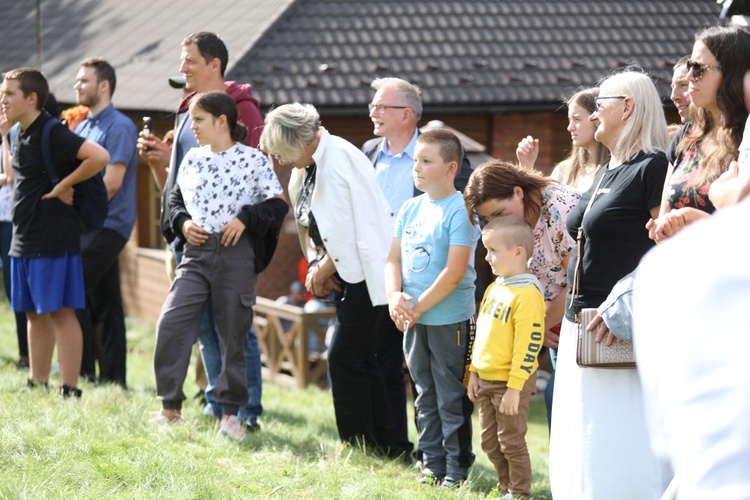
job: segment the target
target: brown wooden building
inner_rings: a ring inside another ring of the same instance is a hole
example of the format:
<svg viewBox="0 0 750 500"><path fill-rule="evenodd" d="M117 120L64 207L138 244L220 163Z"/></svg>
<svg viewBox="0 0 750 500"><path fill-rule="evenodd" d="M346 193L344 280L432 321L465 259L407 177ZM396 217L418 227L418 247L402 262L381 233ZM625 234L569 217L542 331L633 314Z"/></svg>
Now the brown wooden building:
<svg viewBox="0 0 750 500"><path fill-rule="evenodd" d="M226 42L231 56L226 79L252 83L263 110L292 101L310 102L319 109L326 129L359 145L371 137L372 129L366 106L373 94L368 84L376 77L397 76L420 85L425 109L422 124L437 118L487 147L488 155L514 160L517 142L527 134L541 139L541 152L537 166L548 169L565 156L570 143L562 97L583 86L591 86L616 69L635 63L653 76L672 122L677 118L668 99L672 62L690 52L694 33L702 26L718 23L719 7L711 0L553 0L534 2L511 0L246 0L183 1L174 9L154 9L152 1L66 0L43 2L40 58L32 41L36 28L33 4L2 0L4 18L15 22L0 24L0 39L19 41L6 45L0 58L0 70L40 63L61 103L74 101L73 84L79 61L91 55L104 56L115 66L119 80L113 102L140 126L143 115L152 116L157 134L171 129L180 92L169 87L167 79L179 69L180 40L192 32L206 30L218 33ZM151 321L156 320L168 287L164 263L163 241L158 228L160 197L146 165L141 163L138 174L138 220L130 242L121 258L123 291L128 315ZM274 259L258 281L258 295L274 298L285 293L297 274L297 262L301 256L290 214ZM290 171L278 170L283 186Z"/></svg>

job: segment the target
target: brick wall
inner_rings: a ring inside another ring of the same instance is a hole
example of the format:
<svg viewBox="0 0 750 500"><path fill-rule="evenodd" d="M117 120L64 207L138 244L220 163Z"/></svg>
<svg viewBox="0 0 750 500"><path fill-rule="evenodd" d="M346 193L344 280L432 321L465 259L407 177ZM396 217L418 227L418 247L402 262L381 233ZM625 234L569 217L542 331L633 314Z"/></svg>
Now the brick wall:
<svg viewBox="0 0 750 500"><path fill-rule="evenodd" d="M515 150L520 139L529 134L540 139L541 148L537 166L546 173L569 153L570 139L567 129L566 111L563 107L559 112L513 113L493 115L445 115L425 114L419 125L438 119L487 146L487 153L498 158L515 161ZM142 224L138 224L129 247L121 260L123 279L123 292L127 314L154 322L167 291L168 283L165 277L163 264L156 255L136 256L135 242L140 242L140 246L152 247L158 243ZM257 287L258 295L273 299L286 294L290 283L297 278L297 266L302 255L299 245L293 216L290 210L286 218L275 255L268 268L259 277ZM365 111L359 116L323 116L323 124L332 134L341 136L358 146L372 137L372 125ZM138 173L138 212L139 220L147 218L153 208L146 194L152 181L147 165L141 164ZM172 117L155 117L154 129L160 135L171 126ZM291 171L288 167L277 168L277 174L286 192ZM678 120L677 113L671 112L666 115L670 124ZM134 121L139 124L140 114L133 114Z"/></svg>

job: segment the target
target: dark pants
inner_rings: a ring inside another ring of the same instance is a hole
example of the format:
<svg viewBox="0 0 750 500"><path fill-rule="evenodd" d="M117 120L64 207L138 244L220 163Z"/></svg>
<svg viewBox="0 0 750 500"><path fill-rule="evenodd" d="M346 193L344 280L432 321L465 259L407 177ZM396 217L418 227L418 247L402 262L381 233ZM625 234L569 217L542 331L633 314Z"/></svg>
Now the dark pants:
<svg viewBox="0 0 750 500"><path fill-rule="evenodd" d="M3 281L4 289L9 301L11 296L11 284L9 252L12 236L13 224L9 221L2 221L0 224L0 255L2 259L3 273ZM26 314L23 312L16 312L15 316L17 337L19 349L19 358L28 358L29 354L28 347L27 322Z"/></svg>
<svg viewBox="0 0 750 500"><path fill-rule="evenodd" d="M473 404L469 399L463 381L465 375L467 354L470 350L471 334L471 324L468 320L456 324L429 326L418 323L410 327L405 334L403 347L409 369L417 387L418 396L415 402L419 424L419 447L422 452L422 464L437 476L447 475L456 480L465 480L476 456L472 453L472 420Z"/></svg>
<svg viewBox="0 0 750 500"><path fill-rule="evenodd" d="M382 452L397 454L394 429L390 422L389 408L382 377L376 359L376 341L379 316L384 313L385 306L374 307L371 302L365 281L354 284L346 284L342 300L337 303L337 313L334 332L328 350L328 366L337 426L341 440L354 443L360 441L374 445Z"/></svg>
<svg viewBox="0 0 750 500"><path fill-rule="evenodd" d="M119 255L127 242L118 232L108 229L102 229L84 234L81 241L81 254L83 267L87 309L76 311L83 335L83 352L81 375L90 379L95 379L95 361L99 360L99 380L126 386L126 359L127 353L125 320L120 286Z"/></svg>
<svg viewBox="0 0 750 500"><path fill-rule="evenodd" d="M377 360L384 383L390 411L391 421L394 427L398 444L397 451L408 456L413 451L413 444L409 441L408 434L407 402L405 378L403 346L403 333L396 328L388 313L384 311L380 318L377 336Z"/></svg>
<svg viewBox="0 0 750 500"><path fill-rule="evenodd" d="M193 345L198 337L201 320L206 310L207 304L211 304L222 357L222 370L217 379L214 391L216 400L222 407L223 415L237 415L240 407L248 404L248 396L246 366L247 333L252 324L252 307L255 302L255 279L252 244L248 237L241 238L237 245L226 247L220 244L220 234L212 234L205 243L197 247L186 244L183 259L177 268L176 275L162 309L157 325L157 338L154 356L154 369L156 381L157 395L165 409L181 409L185 397L182 389L189 365Z"/></svg>

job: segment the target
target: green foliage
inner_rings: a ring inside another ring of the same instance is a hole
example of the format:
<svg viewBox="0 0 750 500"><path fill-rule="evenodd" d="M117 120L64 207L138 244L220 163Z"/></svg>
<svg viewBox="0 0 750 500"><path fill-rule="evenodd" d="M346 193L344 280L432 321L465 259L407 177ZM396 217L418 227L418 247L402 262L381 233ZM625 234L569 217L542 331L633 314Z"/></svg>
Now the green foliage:
<svg viewBox="0 0 750 500"><path fill-rule="evenodd" d="M343 445L338 441L330 393L313 387L302 391L264 385L262 430L237 442L218 435L215 422L203 416L199 404L189 399L184 410L188 422L181 426L155 426L148 423L149 412L158 410L151 365L154 340L154 326L129 321L128 328L128 391L115 386L82 383L83 397L80 401L62 400L54 389L20 392L29 373L16 369L17 349L13 317L6 306L0 306L0 498L46 499L51 498L232 498L358 498L366 499L417 498L479 498L497 494L494 470L479 446L476 414L474 444L477 461L464 488L457 492L417 485L417 471L401 463L384 459L366 450ZM532 403L528 440L533 469L533 492L536 499L550 498L547 469L548 434L543 401L537 397ZM185 392L190 395L197 391L193 380L186 381ZM60 384L54 373L50 387Z"/></svg>

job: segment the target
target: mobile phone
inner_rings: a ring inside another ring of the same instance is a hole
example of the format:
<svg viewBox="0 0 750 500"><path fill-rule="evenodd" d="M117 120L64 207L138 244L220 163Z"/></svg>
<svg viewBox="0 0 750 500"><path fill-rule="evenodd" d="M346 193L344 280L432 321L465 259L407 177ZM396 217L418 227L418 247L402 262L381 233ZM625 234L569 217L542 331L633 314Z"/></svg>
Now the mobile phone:
<svg viewBox="0 0 750 500"><path fill-rule="evenodd" d="M143 116L143 125L142 129L141 136L144 140L149 140L151 133L151 123L152 119L148 116ZM144 151L149 151L150 147L146 146Z"/></svg>

